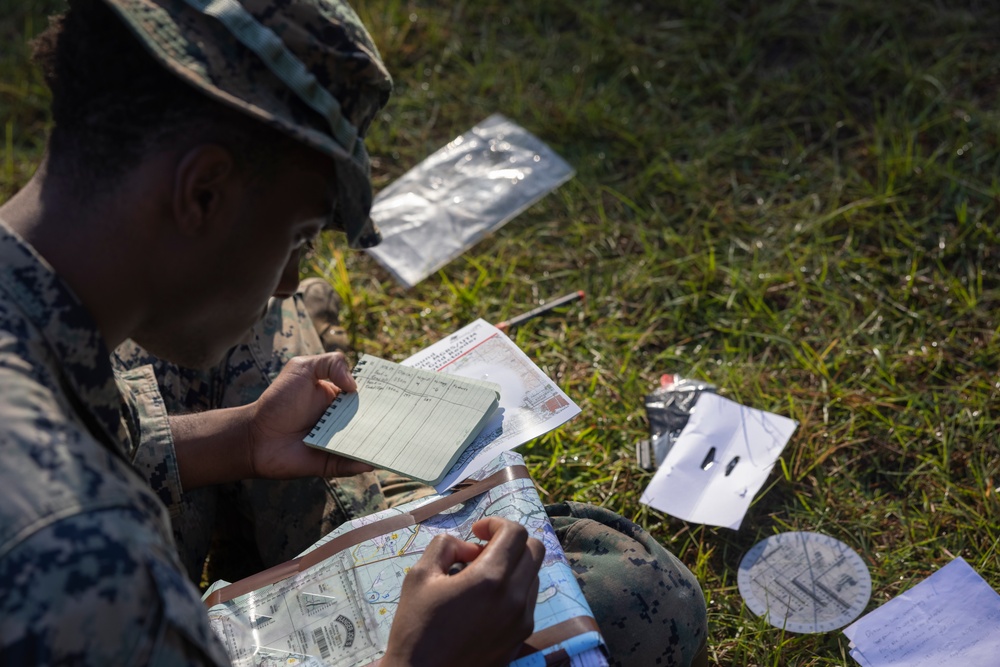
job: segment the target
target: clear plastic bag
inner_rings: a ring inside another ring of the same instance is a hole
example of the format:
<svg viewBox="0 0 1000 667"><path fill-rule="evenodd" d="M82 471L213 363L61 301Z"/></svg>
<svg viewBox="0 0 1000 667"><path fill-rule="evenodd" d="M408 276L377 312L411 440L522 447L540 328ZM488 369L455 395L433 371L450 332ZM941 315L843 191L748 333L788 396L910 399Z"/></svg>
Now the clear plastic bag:
<svg viewBox="0 0 1000 667"><path fill-rule="evenodd" d="M704 381L685 378L675 374L666 374L661 377L661 386L645 397L645 405L650 428L650 437L636 443L636 454L639 466L647 470L656 469L664 459L690 418L691 411L700 395L705 392L716 393L716 387Z"/></svg>
<svg viewBox="0 0 1000 667"><path fill-rule="evenodd" d="M382 231L383 243L367 251L404 286L413 287L573 176L574 170L542 141L501 114L494 114L430 156L379 193L370 214Z"/></svg>

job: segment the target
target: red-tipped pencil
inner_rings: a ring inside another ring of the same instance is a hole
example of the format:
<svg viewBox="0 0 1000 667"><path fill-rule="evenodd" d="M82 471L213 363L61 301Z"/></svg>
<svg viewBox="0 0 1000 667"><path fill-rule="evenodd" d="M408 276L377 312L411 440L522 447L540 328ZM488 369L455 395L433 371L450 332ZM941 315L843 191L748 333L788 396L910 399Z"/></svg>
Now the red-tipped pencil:
<svg viewBox="0 0 1000 667"><path fill-rule="evenodd" d="M576 300L585 298L585 293L582 289L550 301L534 309L508 320L499 323L495 326L502 331L505 331L521 324L533 318L549 312L556 308L572 302Z"/></svg>

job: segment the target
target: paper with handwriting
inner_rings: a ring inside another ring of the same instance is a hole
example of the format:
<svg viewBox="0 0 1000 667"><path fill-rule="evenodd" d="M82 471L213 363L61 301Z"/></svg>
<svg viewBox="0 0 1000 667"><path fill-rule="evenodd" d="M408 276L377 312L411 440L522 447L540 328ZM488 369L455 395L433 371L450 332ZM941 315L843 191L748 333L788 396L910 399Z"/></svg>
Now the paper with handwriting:
<svg viewBox="0 0 1000 667"><path fill-rule="evenodd" d="M939 667L959 664L963 667L994 667L1000 663L1000 595L960 556L943 567L929 577L858 620L843 631L851 642L851 656L864 667Z"/></svg>

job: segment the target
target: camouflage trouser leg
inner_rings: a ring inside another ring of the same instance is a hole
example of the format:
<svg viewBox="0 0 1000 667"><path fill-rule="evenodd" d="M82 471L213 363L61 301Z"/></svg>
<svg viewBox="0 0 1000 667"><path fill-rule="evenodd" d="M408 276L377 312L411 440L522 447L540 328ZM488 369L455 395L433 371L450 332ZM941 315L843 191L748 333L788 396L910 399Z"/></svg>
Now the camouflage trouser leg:
<svg viewBox="0 0 1000 667"><path fill-rule="evenodd" d="M686 567L639 526L608 510L575 502L566 502L546 507L569 562L598 622L611 654L611 664L625 667L653 665L672 666L706 664L707 616L705 600L696 578Z"/></svg>
<svg viewBox="0 0 1000 667"><path fill-rule="evenodd" d="M569 502L546 507L553 525L611 650L612 665L688 665L706 639L706 610L700 587L690 571L638 526L603 508ZM307 479L284 482L254 480L185 492L173 529L181 557L195 583L201 581L205 559L211 549L210 579L223 578L232 581L291 558L344 521L431 493L433 489L382 471L334 480ZM322 353L320 341L298 298L270 302L266 317L254 328L247 340L230 351L223 363L208 371L192 371L157 359L130 342L116 350L119 365L130 368L152 363L168 413L177 414L245 404L257 399L293 355Z"/></svg>
<svg viewBox="0 0 1000 667"><path fill-rule="evenodd" d="M185 492L174 526L175 539L184 564L195 583L201 582L206 556L212 552L209 576L233 581L293 557L346 520L362 516L434 492L428 487L381 472L328 480L314 478L289 481L253 480ZM155 358L130 341L115 351L119 365L132 368L151 363L169 415L249 404L258 398L292 356L323 353L322 345L299 297L282 300L271 299L265 317L254 328L246 340L229 351L221 365L206 371L189 370ZM393 496L387 500L382 483Z"/></svg>

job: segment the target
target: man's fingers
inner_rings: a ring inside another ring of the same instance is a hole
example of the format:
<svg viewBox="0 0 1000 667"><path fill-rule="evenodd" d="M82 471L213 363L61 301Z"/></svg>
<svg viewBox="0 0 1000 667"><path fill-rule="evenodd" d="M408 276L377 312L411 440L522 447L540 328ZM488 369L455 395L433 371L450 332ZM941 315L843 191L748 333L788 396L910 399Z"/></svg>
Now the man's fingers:
<svg viewBox="0 0 1000 667"><path fill-rule="evenodd" d="M476 559L483 548L478 545L467 542L451 535L439 534L432 539L419 562L436 573L447 574L452 565L459 563L466 563Z"/></svg>
<svg viewBox="0 0 1000 667"><path fill-rule="evenodd" d="M341 388L334 383L328 380L318 380L317 384L326 394L327 401L333 401L341 392Z"/></svg>
<svg viewBox="0 0 1000 667"><path fill-rule="evenodd" d="M472 529L473 533L479 538L485 541L489 541L507 531L514 530L513 534L507 536L509 539L515 537L520 524L498 517L488 517L478 520L473 524Z"/></svg>
<svg viewBox="0 0 1000 667"><path fill-rule="evenodd" d="M341 390L351 392L357 390L357 385L351 373L346 356L338 351L319 355L296 357L289 361L288 366L301 368L304 373L312 377L315 382L320 383L327 382L331 383Z"/></svg>
<svg viewBox="0 0 1000 667"><path fill-rule="evenodd" d="M317 379L322 380L328 380L332 382L343 391L352 392L357 389L357 385L352 375L345 355L338 351L321 355L319 358L323 366L322 370L322 374L317 374Z"/></svg>
<svg viewBox="0 0 1000 667"><path fill-rule="evenodd" d="M481 539L487 542L488 551L494 552L489 558L503 559L511 562L511 570L525 550L529 537L526 529L520 523L497 517L489 517L475 522L472 527L473 533Z"/></svg>
<svg viewBox="0 0 1000 667"><path fill-rule="evenodd" d="M546 550L543 542L534 538L529 538L526 546L530 554L530 559L536 571L540 568L546 554Z"/></svg>
<svg viewBox="0 0 1000 667"><path fill-rule="evenodd" d="M517 586L530 586L534 583L534 593L528 598L531 602L537 598L537 583L538 575L545 553L544 545L537 539L529 538L522 553L511 574L511 581Z"/></svg>
<svg viewBox="0 0 1000 667"><path fill-rule="evenodd" d="M530 537L524 526L512 521L495 517L491 517L476 522L473 526L473 532L481 539L487 540L487 544L477 561L481 566L497 568L515 587L528 587L536 577L545 554L544 545L539 541Z"/></svg>
<svg viewBox="0 0 1000 667"><path fill-rule="evenodd" d="M473 532L479 537L488 541L481 554L469 569L480 568L500 574L499 579L489 578L501 583L495 603L498 619L508 619L522 636L522 640L531 634L534 624L534 613L540 584L538 575L545 553L544 545L538 540L530 537L525 527L515 522L490 516L473 524Z"/></svg>
<svg viewBox="0 0 1000 667"><path fill-rule="evenodd" d="M331 454L323 454L326 458L322 475L324 478L339 477L348 477L374 470L374 467L366 463Z"/></svg>

